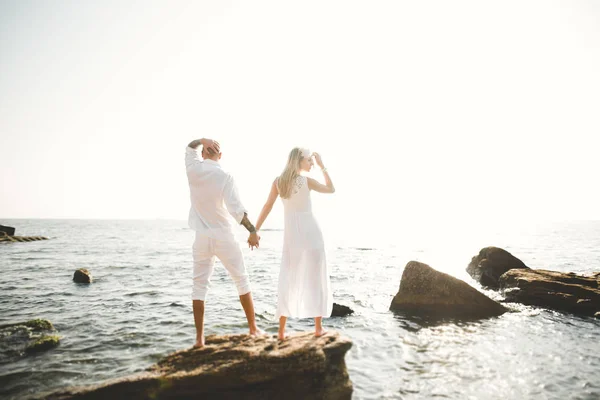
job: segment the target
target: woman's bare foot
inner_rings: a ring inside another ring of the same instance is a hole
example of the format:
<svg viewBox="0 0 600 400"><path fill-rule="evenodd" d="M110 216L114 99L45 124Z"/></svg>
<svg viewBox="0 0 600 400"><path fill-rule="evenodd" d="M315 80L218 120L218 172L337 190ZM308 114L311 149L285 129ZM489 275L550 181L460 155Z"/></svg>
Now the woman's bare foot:
<svg viewBox="0 0 600 400"><path fill-rule="evenodd" d="M284 332L279 332L278 335L278 340L283 341L289 338L289 334Z"/></svg>
<svg viewBox="0 0 600 400"><path fill-rule="evenodd" d="M196 344L192 347L196 348L200 348L204 347L205 343L205 339L202 335L202 337L197 338Z"/></svg>
<svg viewBox="0 0 600 400"><path fill-rule="evenodd" d="M280 316L279 320L278 339L281 341L285 340L285 339L290 336L285 334L287 317L285 316Z"/></svg>
<svg viewBox="0 0 600 400"><path fill-rule="evenodd" d="M320 337L326 334L328 331L322 328L320 330L316 330L315 333L315 337Z"/></svg>

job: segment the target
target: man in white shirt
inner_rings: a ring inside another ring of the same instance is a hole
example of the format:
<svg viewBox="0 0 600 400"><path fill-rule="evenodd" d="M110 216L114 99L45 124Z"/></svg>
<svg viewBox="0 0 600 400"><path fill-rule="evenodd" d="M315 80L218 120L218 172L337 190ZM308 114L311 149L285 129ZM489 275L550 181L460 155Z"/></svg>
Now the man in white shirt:
<svg viewBox="0 0 600 400"><path fill-rule="evenodd" d="M232 176L223 170L218 162L221 156L219 143L210 139L200 139L190 142L186 150L185 164L190 190L191 207L189 217L189 226L197 232L193 248L193 287L192 294L194 318L197 334L195 347L202 347L204 343L204 305L214 267L215 257L218 257L234 281L248 322L250 334L257 335L263 333L256 326L253 302L249 280L240 246L235 239L229 215L250 232L248 242L251 248L258 247L260 239L253 224L248 220L247 213L241 202ZM198 157L197 148L202 145L202 160Z"/></svg>

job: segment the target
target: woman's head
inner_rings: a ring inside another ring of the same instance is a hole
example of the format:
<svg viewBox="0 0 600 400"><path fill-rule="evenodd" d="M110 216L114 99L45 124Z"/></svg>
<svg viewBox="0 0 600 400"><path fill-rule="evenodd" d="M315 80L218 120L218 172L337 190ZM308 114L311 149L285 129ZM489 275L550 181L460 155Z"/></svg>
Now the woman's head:
<svg viewBox="0 0 600 400"><path fill-rule="evenodd" d="M312 153L307 149L300 149L300 153L301 157L299 165L300 170L303 171L309 172L312 168L314 163L313 162Z"/></svg>
<svg viewBox="0 0 600 400"><path fill-rule="evenodd" d="M295 147L289 154L287 164L283 172L280 176L278 182L279 190L281 198L289 198L292 193L292 189L294 181L301 171L309 172L313 165L311 154L308 149Z"/></svg>
<svg viewBox="0 0 600 400"><path fill-rule="evenodd" d="M288 157L288 161L286 166L286 170L294 170L298 175L302 171L309 172L313 165L312 154L309 149L296 147L290 153Z"/></svg>

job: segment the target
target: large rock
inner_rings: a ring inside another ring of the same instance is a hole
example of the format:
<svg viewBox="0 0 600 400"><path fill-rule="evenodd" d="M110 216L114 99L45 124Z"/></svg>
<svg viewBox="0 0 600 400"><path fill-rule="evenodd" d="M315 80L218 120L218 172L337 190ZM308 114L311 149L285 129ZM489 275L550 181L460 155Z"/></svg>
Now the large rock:
<svg viewBox="0 0 600 400"><path fill-rule="evenodd" d="M296 335L282 342L273 337L263 337L255 338L247 335L207 336L205 348L180 351L170 355L143 373L89 388L72 389L45 395L45 399L207 399L283 399L287 400L302 399L352 399L352 386L346 369L344 357L353 344L349 340L332 331L319 338L315 338L313 333Z"/></svg>
<svg viewBox="0 0 600 400"><path fill-rule="evenodd" d="M78 269L74 272L73 281L77 283L91 283L92 279L92 276L90 272L86 269L82 268Z"/></svg>
<svg viewBox="0 0 600 400"><path fill-rule="evenodd" d="M401 280L399 289L390 306L390 310L421 316L472 318L482 318L500 315L507 311L505 307L486 296L465 282L444 273L437 271L426 264L414 261L410 261L405 268Z"/></svg>
<svg viewBox="0 0 600 400"><path fill-rule="evenodd" d="M499 288L498 282L501 275L512 269L530 269L523 262L504 249L493 247L487 247L480 250L479 254L473 257L466 270L471 276L483 286L495 289Z"/></svg>
<svg viewBox="0 0 600 400"><path fill-rule="evenodd" d="M593 316L600 311L600 275L596 274L589 277L574 274L543 270L513 269L502 275L500 279L500 287L507 301L517 302L529 305L533 305L588 316Z"/></svg>

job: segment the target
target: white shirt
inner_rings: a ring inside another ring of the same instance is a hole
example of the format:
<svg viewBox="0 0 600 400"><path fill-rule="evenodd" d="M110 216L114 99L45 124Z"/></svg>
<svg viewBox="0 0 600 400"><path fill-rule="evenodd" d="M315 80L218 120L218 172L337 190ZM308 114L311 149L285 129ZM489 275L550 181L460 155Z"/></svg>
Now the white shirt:
<svg viewBox="0 0 600 400"><path fill-rule="evenodd" d="M188 222L190 228L207 236L221 239L233 236L233 232L230 215L240 225L246 211L242 204L232 176L223 170L218 162L209 159L201 160L197 151L188 146L186 150L185 162L190 192L191 205Z"/></svg>

